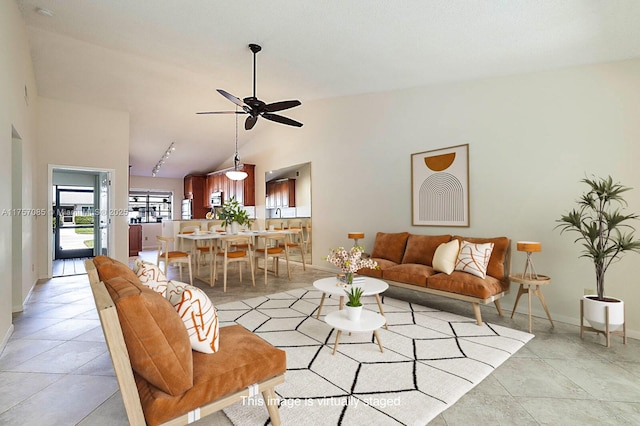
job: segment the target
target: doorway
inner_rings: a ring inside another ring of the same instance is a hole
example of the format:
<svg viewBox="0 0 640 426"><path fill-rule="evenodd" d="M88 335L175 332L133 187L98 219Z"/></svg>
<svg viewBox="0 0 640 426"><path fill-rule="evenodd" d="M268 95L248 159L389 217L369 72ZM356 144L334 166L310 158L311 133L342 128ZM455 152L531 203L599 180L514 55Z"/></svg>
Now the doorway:
<svg viewBox="0 0 640 426"><path fill-rule="evenodd" d="M55 185L55 202L53 210L54 214L53 224L54 228L54 260L91 257L94 252L94 192L93 188L64 186Z"/></svg>
<svg viewBox="0 0 640 426"><path fill-rule="evenodd" d="M83 260L101 254L109 255L109 244L111 221L108 214L109 208L111 177L111 171L57 168L52 168L51 179L51 204L52 208L51 227L51 276L55 277L82 274L86 273Z"/></svg>

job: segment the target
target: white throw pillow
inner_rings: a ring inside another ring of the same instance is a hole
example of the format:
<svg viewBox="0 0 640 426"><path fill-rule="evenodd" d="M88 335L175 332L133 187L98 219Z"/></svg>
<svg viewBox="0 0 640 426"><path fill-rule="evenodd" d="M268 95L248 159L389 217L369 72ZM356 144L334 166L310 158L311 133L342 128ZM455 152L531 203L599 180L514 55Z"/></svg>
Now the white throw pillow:
<svg viewBox="0 0 640 426"><path fill-rule="evenodd" d="M449 275L455 270L460 245L458 240L455 239L447 243L443 243L438 246L435 251L432 264L433 268L439 272L443 272Z"/></svg>
<svg viewBox="0 0 640 426"><path fill-rule="evenodd" d="M204 353L214 353L218 351L219 339L219 324L217 311L208 296L200 289L185 283L169 280L167 286L166 297L176 310L182 319L187 329L189 336L192 349Z"/></svg>
<svg viewBox="0 0 640 426"><path fill-rule="evenodd" d="M142 284L163 295L166 296L167 284L167 278L160 268L156 265L139 259L135 259L133 269Z"/></svg>
<svg viewBox="0 0 640 426"><path fill-rule="evenodd" d="M486 276L486 272L494 244L490 243L479 244L462 241L455 270L466 272L484 279Z"/></svg>

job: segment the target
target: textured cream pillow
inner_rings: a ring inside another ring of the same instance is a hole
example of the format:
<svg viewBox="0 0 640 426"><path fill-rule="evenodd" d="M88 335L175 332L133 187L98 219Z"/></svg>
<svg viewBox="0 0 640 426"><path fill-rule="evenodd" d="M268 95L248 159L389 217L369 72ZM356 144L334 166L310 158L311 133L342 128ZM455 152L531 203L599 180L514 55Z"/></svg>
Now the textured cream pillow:
<svg viewBox="0 0 640 426"><path fill-rule="evenodd" d="M167 278L160 268L155 264L136 259L134 262L133 270L142 284L161 294L166 297L167 283L168 282Z"/></svg>
<svg viewBox="0 0 640 426"><path fill-rule="evenodd" d="M462 241L455 270L466 272L484 279L486 276L486 271L494 245L494 243L475 244L466 241Z"/></svg>
<svg viewBox="0 0 640 426"><path fill-rule="evenodd" d="M433 259L432 265L435 270L439 272L443 272L449 275L454 271L459 251L459 241L455 239L447 243L442 243L436 248Z"/></svg>
<svg viewBox="0 0 640 426"><path fill-rule="evenodd" d="M166 297L176 310L182 319L187 329L189 336L192 349L204 353L214 353L218 351L219 339L219 324L217 312L208 296L200 289L185 283L178 282L170 280L167 285Z"/></svg>

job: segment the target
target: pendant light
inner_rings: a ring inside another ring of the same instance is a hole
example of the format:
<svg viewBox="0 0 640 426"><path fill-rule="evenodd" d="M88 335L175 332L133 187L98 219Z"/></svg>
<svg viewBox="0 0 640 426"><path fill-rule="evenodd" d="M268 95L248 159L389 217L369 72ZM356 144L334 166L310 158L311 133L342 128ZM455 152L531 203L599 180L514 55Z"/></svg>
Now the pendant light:
<svg viewBox="0 0 640 426"><path fill-rule="evenodd" d="M238 150L238 112L237 114L238 109L236 105L235 124L235 148L234 165L234 169L226 172L226 177L232 180L237 181L244 180L248 175L246 172L238 170L239 157Z"/></svg>

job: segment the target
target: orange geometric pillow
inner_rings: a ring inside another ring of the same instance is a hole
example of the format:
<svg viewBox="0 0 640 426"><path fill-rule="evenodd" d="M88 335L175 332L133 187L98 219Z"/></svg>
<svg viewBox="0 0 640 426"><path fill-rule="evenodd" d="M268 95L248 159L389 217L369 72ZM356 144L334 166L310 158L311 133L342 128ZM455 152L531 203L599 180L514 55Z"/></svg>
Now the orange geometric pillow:
<svg viewBox="0 0 640 426"><path fill-rule="evenodd" d="M462 241L456 265L454 270L466 272L484 279L486 276L487 267L494 247L494 243L479 244Z"/></svg>
<svg viewBox="0 0 640 426"><path fill-rule="evenodd" d="M192 349L201 352L210 354L218 351L219 339L219 324L217 312L208 296L200 289L194 286L184 283L169 280L167 286L166 297L176 310L183 321L188 332Z"/></svg>

